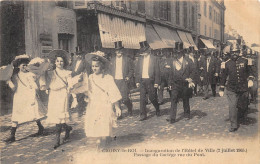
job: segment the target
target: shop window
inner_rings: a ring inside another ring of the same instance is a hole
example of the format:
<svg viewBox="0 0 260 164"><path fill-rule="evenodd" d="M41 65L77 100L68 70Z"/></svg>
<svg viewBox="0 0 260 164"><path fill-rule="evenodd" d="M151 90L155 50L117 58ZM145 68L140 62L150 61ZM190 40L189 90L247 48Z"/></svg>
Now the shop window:
<svg viewBox="0 0 260 164"><path fill-rule="evenodd" d="M67 8L69 8L69 2L66 0L62 0L64 1L56 1L56 6Z"/></svg>

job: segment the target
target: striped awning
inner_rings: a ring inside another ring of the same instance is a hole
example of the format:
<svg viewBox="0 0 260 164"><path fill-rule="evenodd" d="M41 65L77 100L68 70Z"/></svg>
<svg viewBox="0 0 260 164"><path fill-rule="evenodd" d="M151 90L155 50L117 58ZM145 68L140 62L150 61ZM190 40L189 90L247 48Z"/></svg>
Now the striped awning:
<svg viewBox="0 0 260 164"><path fill-rule="evenodd" d="M216 49L210 40L200 38L201 40L207 48L212 49Z"/></svg>
<svg viewBox="0 0 260 164"><path fill-rule="evenodd" d="M145 33L147 41L151 48L155 50L156 49L169 48L169 44L168 46L165 42L162 41L160 37L155 30L152 25L147 24L145 29Z"/></svg>
<svg viewBox="0 0 260 164"><path fill-rule="evenodd" d="M198 50L198 49L190 33L185 33L187 37L188 40L193 47L194 45L194 49L197 50Z"/></svg>
<svg viewBox="0 0 260 164"><path fill-rule="evenodd" d="M189 41L185 33L185 32L177 30L178 33L183 43L183 48L190 48L188 47L192 46Z"/></svg>
<svg viewBox="0 0 260 164"><path fill-rule="evenodd" d="M145 33L145 28L144 24L139 22L135 22L131 20L127 20L119 17L113 16L112 17L106 14L100 13L98 13L98 20L100 35L103 49L104 48L115 48L114 43L114 42L118 41L122 41L124 48L131 49L140 49L140 47L139 42L144 41L146 40Z"/></svg>
<svg viewBox="0 0 260 164"><path fill-rule="evenodd" d="M163 42L169 47L167 48L175 48L175 42L179 42L177 41L180 40L178 36L177 34L177 36L173 34L173 32L166 27L161 26L154 24L153 25L153 26Z"/></svg>

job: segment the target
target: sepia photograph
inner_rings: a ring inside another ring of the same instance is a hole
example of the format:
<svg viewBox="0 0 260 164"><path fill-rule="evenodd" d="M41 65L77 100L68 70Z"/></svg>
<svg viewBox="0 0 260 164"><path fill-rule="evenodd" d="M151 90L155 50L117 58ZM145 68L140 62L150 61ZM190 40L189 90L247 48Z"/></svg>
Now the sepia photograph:
<svg viewBox="0 0 260 164"><path fill-rule="evenodd" d="M0 164L9 164L130 164L134 163L161 164L225 164L260 164L259 105L260 97L258 67L260 51L260 0L111 0L0 0L0 113Z"/></svg>

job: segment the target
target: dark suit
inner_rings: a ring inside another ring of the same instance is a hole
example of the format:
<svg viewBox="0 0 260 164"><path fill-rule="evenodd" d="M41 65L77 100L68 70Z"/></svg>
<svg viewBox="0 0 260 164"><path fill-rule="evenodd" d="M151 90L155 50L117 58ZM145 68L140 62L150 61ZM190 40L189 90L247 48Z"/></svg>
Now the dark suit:
<svg viewBox="0 0 260 164"><path fill-rule="evenodd" d="M132 59L124 55L122 55L122 73L123 79L115 79L115 82L122 96L122 103L126 105L130 114L132 114L132 103L129 98L130 91L129 87L129 83L130 81L133 77L134 72L134 68ZM115 78L116 69L117 69L116 63L116 59L117 57L118 56L114 55L111 60L111 75ZM128 80L125 79L128 78Z"/></svg>
<svg viewBox="0 0 260 164"><path fill-rule="evenodd" d="M164 87L168 87L168 79L170 68L166 68L170 66L169 58L164 58L166 59L161 58L160 61L160 73L161 81L160 88L158 90L158 100L161 104L163 101L163 95Z"/></svg>
<svg viewBox="0 0 260 164"><path fill-rule="evenodd" d="M171 105L170 116L170 120L175 121L176 117L177 109L177 103L180 98L183 99L184 115L186 117L190 117L190 110L189 99L191 96L190 88L188 87L188 83L185 79L194 77L193 64L192 66L191 60L187 59L188 58L183 58L181 69L179 70L176 69L176 65L177 59L172 59L171 62L171 68L170 75L168 80L168 84L172 87L171 94Z"/></svg>
<svg viewBox="0 0 260 164"><path fill-rule="evenodd" d="M203 79L202 83L205 88L204 91L205 91L204 94L205 98L207 98L209 97L208 93L209 89L208 86L211 85L212 93L214 97L216 95L216 91L217 77L215 75L215 73L218 73L218 75L220 71L219 62L215 57L211 57L210 60L208 68L208 71L207 68L207 63L208 57L207 59L206 57L201 60L200 61L200 68L202 71L200 76L204 78Z"/></svg>
<svg viewBox="0 0 260 164"><path fill-rule="evenodd" d="M154 106L156 110L156 112L159 112L159 105L157 99L157 90L158 89L154 88L154 84L160 84L160 78L159 63L157 57L150 55L150 59L148 67L148 72L149 78L142 78L143 64L144 60L144 56L140 56L138 60L135 72L135 76L136 83L140 83L140 106L141 114L140 112L141 118L145 118L147 117L146 104L146 94L148 93L150 101L151 101Z"/></svg>

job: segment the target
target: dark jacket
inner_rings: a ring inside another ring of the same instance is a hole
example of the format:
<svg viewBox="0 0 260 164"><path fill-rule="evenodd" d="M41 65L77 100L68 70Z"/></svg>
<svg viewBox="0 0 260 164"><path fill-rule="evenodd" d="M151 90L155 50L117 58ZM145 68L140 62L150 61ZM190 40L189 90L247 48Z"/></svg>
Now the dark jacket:
<svg viewBox="0 0 260 164"><path fill-rule="evenodd" d="M193 79L195 71L194 72L194 67L191 60L184 57L183 60L181 71L181 76L176 75L178 74L174 63L177 62L175 58L172 58L170 62L171 70L169 74L168 83L169 85L173 87L173 89L181 85L182 86L188 86L188 81L187 83L186 79L189 78Z"/></svg>
<svg viewBox="0 0 260 164"><path fill-rule="evenodd" d="M217 79L215 75L215 73L220 73L220 67L219 62L215 57L211 57L208 69L208 72L207 69L207 58L205 57L200 60L200 65L199 63L200 69L201 71L200 76L203 77L203 85L215 84L217 83Z"/></svg>
<svg viewBox="0 0 260 164"><path fill-rule="evenodd" d="M155 56L151 55L150 58L149 67L148 71L150 80L155 82L153 83L155 84L160 84L160 71L158 58ZM135 72L135 79L136 83L140 83L142 78L143 62L144 56L140 56L138 59Z"/></svg>
<svg viewBox="0 0 260 164"><path fill-rule="evenodd" d="M240 57L236 60L231 60L233 59L228 60L225 64L225 69L224 69L222 74L221 77L220 85L225 86L226 81L228 76L229 76L228 82L227 85L227 90L235 92L243 92L248 91L248 80L249 76L253 76L253 74L252 67L248 65L248 61L247 59L243 57Z"/></svg>
<svg viewBox="0 0 260 164"><path fill-rule="evenodd" d="M129 79L133 78L134 72L134 65L132 59L124 55L122 55L122 62L123 76L124 80L127 76ZM114 78L115 77L116 65L116 56L114 55L111 60L111 74Z"/></svg>

